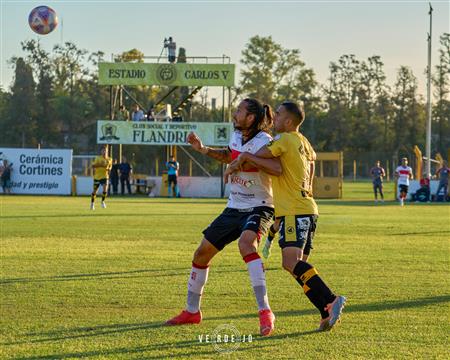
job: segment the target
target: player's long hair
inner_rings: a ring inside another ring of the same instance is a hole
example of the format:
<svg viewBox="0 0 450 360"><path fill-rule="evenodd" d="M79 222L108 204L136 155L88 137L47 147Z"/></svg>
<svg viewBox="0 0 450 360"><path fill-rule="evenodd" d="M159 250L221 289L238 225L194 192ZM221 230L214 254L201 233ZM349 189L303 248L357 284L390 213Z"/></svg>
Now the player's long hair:
<svg viewBox="0 0 450 360"><path fill-rule="evenodd" d="M255 120L250 128L250 136L255 136L258 132L262 131L270 133L273 123L273 112L270 106L271 105L263 104L258 100L253 98L247 98L242 101L245 101L247 105L247 112L251 114L255 115Z"/></svg>

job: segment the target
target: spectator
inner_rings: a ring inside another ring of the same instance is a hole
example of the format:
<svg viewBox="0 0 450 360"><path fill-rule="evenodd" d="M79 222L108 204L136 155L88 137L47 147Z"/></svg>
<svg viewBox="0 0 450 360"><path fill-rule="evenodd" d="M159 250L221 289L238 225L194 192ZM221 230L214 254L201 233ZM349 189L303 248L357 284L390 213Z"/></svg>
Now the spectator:
<svg viewBox="0 0 450 360"><path fill-rule="evenodd" d="M147 113L147 121L155 121L155 114L153 106L152 108L151 106Z"/></svg>
<svg viewBox="0 0 450 360"><path fill-rule="evenodd" d="M141 121L145 120L145 116L143 111L140 108L138 104L134 104L133 111L131 114L131 120L134 121Z"/></svg>
<svg viewBox="0 0 450 360"><path fill-rule="evenodd" d="M126 184L128 192L128 194L131 194L131 192L130 177L132 172L132 168L125 157L122 157L122 161L119 165L120 178L121 188L121 194L124 195L125 193L125 184Z"/></svg>
<svg viewBox="0 0 450 360"><path fill-rule="evenodd" d="M176 43L174 42L172 37L169 37L169 39L164 39L164 47L167 48L168 48L168 60L170 63L174 63L176 60Z"/></svg>
<svg viewBox="0 0 450 360"><path fill-rule="evenodd" d="M175 159L174 155L170 155L170 161L166 162L166 167L168 175L168 196L170 197L174 196L175 197L180 197L180 196L177 184L177 177L179 168L179 164ZM173 194L171 186L173 183Z"/></svg>
<svg viewBox="0 0 450 360"><path fill-rule="evenodd" d="M429 202L430 200L430 181L426 174L423 174L423 176L420 180L419 185L420 183L420 188L418 189L414 195L414 198L416 202Z"/></svg>
<svg viewBox="0 0 450 360"><path fill-rule="evenodd" d="M117 159L114 159L113 162L110 173L110 182L112 187L113 195L117 195L118 193L119 173L119 165ZM110 191L110 187L108 190Z"/></svg>
<svg viewBox="0 0 450 360"><path fill-rule="evenodd" d="M129 121L129 113L127 109L126 109L124 105L120 105L119 108L119 110L116 115L116 119L118 120L125 121Z"/></svg>
<svg viewBox="0 0 450 360"><path fill-rule="evenodd" d="M436 176L440 177L439 178L439 183L438 188L436 193L436 197L437 199L440 192L442 188L443 190L444 188L443 196L443 200L446 201L448 194L448 184L450 169L448 166L447 161L443 161L441 168L437 169Z"/></svg>
<svg viewBox="0 0 450 360"><path fill-rule="evenodd" d="M11 177L12 167L13 163L9 164L7 160L3 160L3 170L1 174L1 182L4 195L5 194L10 194L11 192Z"/></svg>

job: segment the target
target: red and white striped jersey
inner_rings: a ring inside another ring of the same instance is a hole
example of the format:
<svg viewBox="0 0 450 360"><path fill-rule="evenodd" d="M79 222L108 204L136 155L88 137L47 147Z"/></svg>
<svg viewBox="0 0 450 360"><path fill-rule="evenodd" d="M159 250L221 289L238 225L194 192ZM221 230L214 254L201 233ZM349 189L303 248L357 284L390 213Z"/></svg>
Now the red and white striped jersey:
<svg viewBox="0 0 450 360"><path fill-rule="evenodd" d="M405 185L409 186L409 182L410 174L412 174L412 168L408 166L406 166L406 167L401 165L397 167L395 172L398 174L398 185Z"/></svg>
<svg viewBox="0 0 450 360"><path fill-rule="evenodd" d="M230 176L230 193L228 203L228 208L243 209L261 206L274 207L273 202L272 189L270 176L266 173L255 168L248 170L237 172ZM233 160L237 158L241 152L247 152L254 154L264 146L268 144L273 138L265 132L260 132L244 144L241 131L234 131L231 137L229 145Z"/></svg>

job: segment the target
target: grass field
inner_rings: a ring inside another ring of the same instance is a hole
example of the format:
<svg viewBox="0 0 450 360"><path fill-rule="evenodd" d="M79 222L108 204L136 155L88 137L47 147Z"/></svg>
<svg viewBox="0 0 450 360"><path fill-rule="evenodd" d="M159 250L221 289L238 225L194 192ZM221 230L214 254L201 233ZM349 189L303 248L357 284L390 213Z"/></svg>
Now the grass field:
<svg viewBox="0 0 450 360"><path fill-rule="evenodd" d="M450 206L441 204L409 204L402 209L393 201L378 206L372 203L369 183L346 184L344 200L319 200L320 216L312 261L326 281L335 291L349 298L340 327L328 333L315 333L319 318L318 313L307 300L296 283L280 266L281 255L276 246L266 266L269 295L272 308L277 317L276 330L272 337L259 338L256 306L245 265L239 255L236 242L229 246L213 262L202 305L205 320L199 326L163 327L162 323L184 308L187 281L193 252L201 239L201 232L224 207L225 200L182 199L110 198L107 207L90 213L88 197L42 197L20 196L1 197L1 310L0 359L70 359L75 358L110 359L205 359L220 358L243 359L449 359L450 307L449 266ZM234 353L219 354L211 343L199 342L199 335L213 334L216 327L230 323L243 335L253 334L253 341L242 343Z"/></svg>

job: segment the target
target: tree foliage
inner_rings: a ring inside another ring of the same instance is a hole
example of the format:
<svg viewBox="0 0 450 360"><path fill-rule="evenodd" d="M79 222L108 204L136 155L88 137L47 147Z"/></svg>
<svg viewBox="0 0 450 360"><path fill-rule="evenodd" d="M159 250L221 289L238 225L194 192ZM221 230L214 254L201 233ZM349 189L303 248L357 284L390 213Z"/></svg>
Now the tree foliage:
<svg viewBox="0 0 450 360"><path fill-rule="evenodd" d="M344 151L346 159L391 160L408 154L414 145L425 146L425 100L418 94L416 77L410 68L399 65L395 84L391 87L387 85L383 61L377 54L361 60L353 54L345 54L330 63L328 82L319 85L314 70L302 59L300 49L285 49L270 37L255 36L250 38L242 52L241 62L242 66L240 82L232 91L233 104L245 97L255 97L272 106L287 100L303 103L307 118L301 129L310 139L317 151ZM0 89L0 146L20 146L71 147L76 153L96 151L96 120L110 118L110 88L98 84L97 65L105 59L102 51L90 53L70 42L54 46L53 51L46 52L38 41L29 40L21 43L24 56L10 58L10 63L14 68L14 79L10 89ZM444 33L440 38L439 57L433 73L432 151L446 154L450 144L450 34ZM221 108L211 109L208 97L208 89L204 88L182 112L183 119L194 121L222 121L222 113L228 113L229 109ZM136 100L145 111L155 104L170 88L157 86L126 87L121 101L129 111ZM131 160L146 164L146 170L158 158L163 164L162 148L129 146L125 152ZM120 53L114 60L124 62L144 62L144 54L137 48ZM183 87L174 92L166 101L175 106L194 89ZM186 50L180 47L177 62L187 62ZM201 160L209 169L215 169L212 162Z"/></svg>

